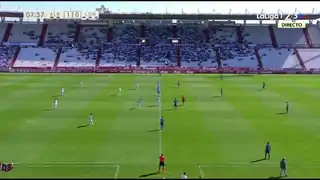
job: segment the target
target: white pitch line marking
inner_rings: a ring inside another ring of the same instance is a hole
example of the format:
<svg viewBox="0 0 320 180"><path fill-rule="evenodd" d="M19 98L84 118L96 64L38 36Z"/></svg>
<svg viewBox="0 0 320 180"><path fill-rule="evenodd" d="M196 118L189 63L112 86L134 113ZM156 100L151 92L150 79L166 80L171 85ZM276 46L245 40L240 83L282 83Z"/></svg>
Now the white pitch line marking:
<svg viewBox="0 0 320 180"><path fill-rule="evenodd" d="M69 168L67 167L74 168L81 168L85 167L86 168L91 167L95 167L95 168L99 167L104 168L116 168L116 173L115 171L114 179L117 179L120 169L120 165L110 162L53 162L35 163L21 163L17 162L19 163L13 163L14 165L19 166L30 168L55 168L53 167L62 168Z"/></svg>
<svg viewBox="0 0 320 180"><path fill-rule="evenodd" d="M243 166L258 167L278 167L280 166L279 163L273 162L263 163L259 163L241 162L227 162L225 163L207 164L201 164L197 166L201 168L201 169L205 168L216 167L239 167ZM305 164L288 164L288 167L320 167L320 163L307 163Z"/></svg>
<svg viewBox="0 0 320 180"><path fill-rule="evenodd" d="M118 177L119 172L120 168L120 165L116 165L116 172L114 178L115 179L119 178Z"/></svg>
<svg viewBox="0 0 320 180"><path fill-rule="evenodd" d="M160 95L159 93L160 98L160 102L158 110L159 115L159 119L157 120L160 120L162 115L162 97L161 82L161 77L159 78L160 80L159 79L160 91ZM162 154L163 149L162 148L162 131L160 126L160 122L159 125L159 130L160 128L159 133L159 155Z"/></svg>
<svg viewBox="0 0 320 180"><path fill-rule="evenodd" d="M201 178L204 178L204 173L201 167L201 165L198 165L198 167L200 174Z"/></svg>
<svg viewBox="0 0 320 180"><path fill-rule="evenodd" d="M115 165L118 163L110 162L78 162L74 161L76 162L68 161L53 161L55 162L50 162L34 163L23 163L17 162L13 164L18 165L75 165L88 164L94 165L92 164L97 165L106 165L110 166Z"/></svg>

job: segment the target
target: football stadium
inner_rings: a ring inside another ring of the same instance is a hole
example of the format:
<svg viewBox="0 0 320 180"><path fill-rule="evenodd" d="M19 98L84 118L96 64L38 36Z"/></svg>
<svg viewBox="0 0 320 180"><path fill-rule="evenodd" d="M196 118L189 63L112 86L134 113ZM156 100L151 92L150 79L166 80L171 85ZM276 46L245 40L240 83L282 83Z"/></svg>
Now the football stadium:
<svg viewBox="0 0 320 180"><path fill-rule="evenodd" d="M318 157L320 134L320 112L317 104L320 97L320 80L318 75L320 67L320 15L312 4L285 6L265 4L241 8L226 2L214 4L216 9L203 13L199 9L192 13L182 9L159 12L118 12L104 5L87 10L71 9L56 11L7 10L1 6L0 41L0 99L1 125L0 178L211 178L320 178L320 161Z"/></svg>

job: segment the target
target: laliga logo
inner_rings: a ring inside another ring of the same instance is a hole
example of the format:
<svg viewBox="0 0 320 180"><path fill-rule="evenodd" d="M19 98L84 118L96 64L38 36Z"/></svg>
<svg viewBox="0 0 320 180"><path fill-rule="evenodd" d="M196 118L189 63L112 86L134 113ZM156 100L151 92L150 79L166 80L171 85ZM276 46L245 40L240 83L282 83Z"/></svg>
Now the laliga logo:
<svg viewBox="0 0 320 180"><path fill-rule="evenodd" d="M256 16L257 20L281 20L283 18L282 14L257 14Z"/></svg>

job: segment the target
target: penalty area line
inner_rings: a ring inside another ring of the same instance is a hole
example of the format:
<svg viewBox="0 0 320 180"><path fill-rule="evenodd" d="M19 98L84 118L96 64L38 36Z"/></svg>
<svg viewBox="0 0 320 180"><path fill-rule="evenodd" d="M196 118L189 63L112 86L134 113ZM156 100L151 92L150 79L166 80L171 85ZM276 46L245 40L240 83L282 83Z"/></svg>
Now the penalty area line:
<svg viewBox="0 0 320 180"><path fill-rule="evenodd" d="M203 172L203 168L210 168L219 167L226 168L231 167L229 168L236 167L254 167L252 168L258 167L256 168L265 167L271 167L269 168L279 167L279 163L274 162L262 163L258 163L242 162L228 162L226 163L206 164L201 164L197 165L200 171L200 167ZM311 168L315 168L320 167L320 165L317 163L306 163L304 164L288 164L288 167L300 167Z"/></svg>
<svg viewBox="0 0 320 180"><path fill-rule="evenodd" d="M116 171L114 177L115 180L116 178L117 180L118 176L120 169L120 165L116 165Z"/></svg>
<svg viewBox="0 0 320 180"><path fill-rule="evenodd" d="M120 167L120 165L116 163L108 162L53 162L35 163L27 163L13 162L14 166L27 167L41 168L52 167L80 167L78 168L85 167L102 167L113 168L117 168L117 172Z"/></svg>
<svg viewBox="0 0 320 180"><path fill-rule="evenodd" d="M99 167L104 168L116 168L116 171L114 175L114 179L117 179L120 171L120 165L115 163L109 162L53 162L35 163L21 163L17 162L12 164L14 164L14 166L30 168L88 168L90 167L95 168Z"/></svg>

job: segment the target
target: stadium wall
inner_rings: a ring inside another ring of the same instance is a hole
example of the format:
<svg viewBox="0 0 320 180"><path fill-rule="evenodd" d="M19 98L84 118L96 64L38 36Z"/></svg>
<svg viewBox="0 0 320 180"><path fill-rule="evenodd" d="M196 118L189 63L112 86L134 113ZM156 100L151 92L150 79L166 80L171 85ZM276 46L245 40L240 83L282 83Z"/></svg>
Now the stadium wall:
<svg viewBox="0 0 320 180"><path fill-rule="evenodd" d="M273 69L266 69L260 70L256 68L189 68L167 67L143 67L145 68L139 67L104 67L96 69L92 67L83 68L79 67L57 68L55 71L51 68L42 68L38 67L30 68L31 67L26 68L20 67L22 68L0 69L1 72L16 73L102 73L122 73L145 74L160 74L158 73L165 74L222 74L220 73L227 74L320 74L320 70L318 69L305 70L292 68L279 70Z"/></svg>

